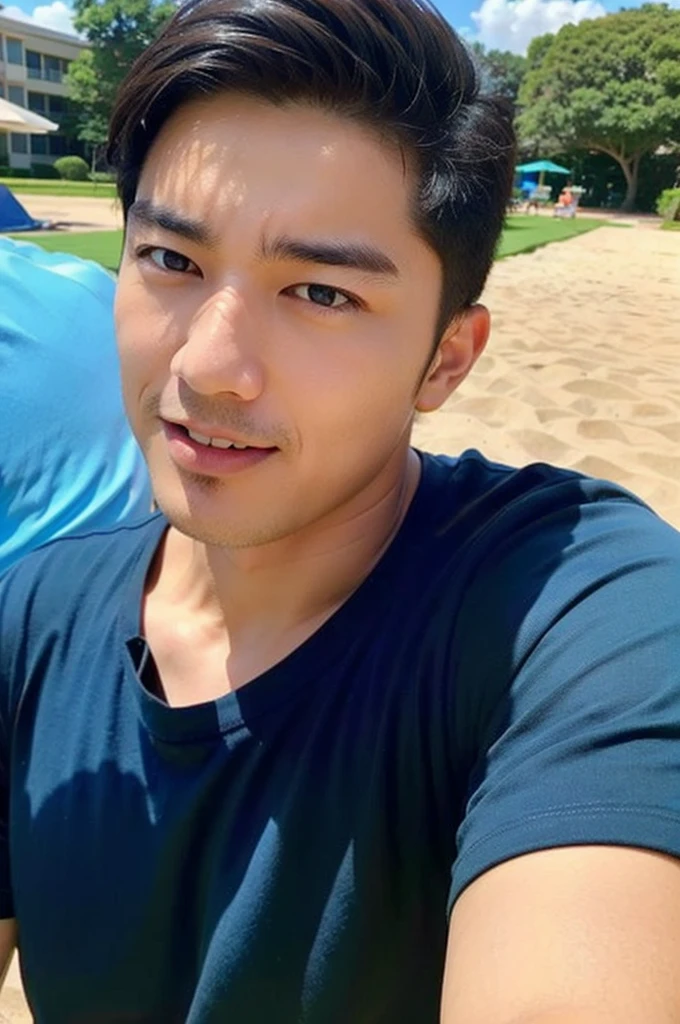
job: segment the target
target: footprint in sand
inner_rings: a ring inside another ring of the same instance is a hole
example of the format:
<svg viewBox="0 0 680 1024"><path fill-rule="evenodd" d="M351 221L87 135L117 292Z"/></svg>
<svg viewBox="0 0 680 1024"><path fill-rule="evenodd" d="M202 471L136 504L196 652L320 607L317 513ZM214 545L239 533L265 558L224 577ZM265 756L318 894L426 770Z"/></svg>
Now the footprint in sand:
<svg viewBox="0 0 680 1024"><path fill-rule="evenodd" d="M627 436L620 427L608 420L591 419L580 422L577 427L577 433L581 436L590 440L615 440L627 443Z"/></svg>
<svg viewBox="0 0 680 1024"><path fill-rule="evenodd" d="M665 455L650 451L636 452L637 458L642 466L670 479L676 481L680 481L680 456Z"/></svg>
<svg viewBox="0 0 680 1024"><path fill-rule="evenodd" d="M569 457L571 446L543 431L526 429L510 430L510 436L520 444L530 459L545 462L562 462Z"/></svg>
<svg viewBox="0 0 680 1024"><path fill-rule="evenodd" d="M577 411L570 407L564 408L557 407L553 408L536 408L536 415L540 423L545 423L547 424L559 419L572 418L577 415Z"/></svg>
<svg viewBox="0 0 680 1024"><path fill-rule="evenodd" d="M668 406L650 402L636 402L631 411L631 419L639 418L668 417L670 411ZM664 429L658 426L654 429ZM667 426L673 426L672 424Z"/></svg>
<svg viewBox="0 0 680 1024"><path fill-rule="evenodd" d="M526 407L521 403L499 397L491 397L481 396L475 397L462 398L450 404L450 409L455 413L473 417L490 426L503 426L508 423L517 422L520 417L524 418L526 414Z"/></svg>
<svg viewBox="0 0 680 1024"><path fill-rule="evenodd" d="M623 483L635 479L636 475L623 468L619 465L597 456L588 455L571 464L571 468L592 477Z"/></svg>
<svg viewBox="0 0 680 1024"><path fill-rule="evenodd" d="M507 377L499 377L490 382L488 385L485 385L484 390L489 393L502 396L511 394L517 387L516 383Z"/></svg>
<svg viewBox="0 0 680 1024"><path fill-rule="evenodd" d="M586 398L581 398L574 401L569 405L571 409L585 417L591 418L595 416L598 411L599 407L593 400Z"/></svg>
<svg viewBox="0 0 680 1024"><path fill-rule="evenodd" d="M485 354L479 358L475 365L475 374L487 374L493 372L496 366L497 361L493 355Z"/></svg>
<svg viewBox="0 0 680 1024"><path fill-rule="evenodd" d="M565 390L575 394L592 397L601 400L609 400L616 399L629 400L637 398L637 393L633 390L607 380L583 379L564 384Z"/></svg>
<svg viewBox="0 0 680 1024"><path fill-rule="evenodd" d="M650 428L672 441L680 444L680 422L672 422L674 423L662 424L657 424Z"/></svg>

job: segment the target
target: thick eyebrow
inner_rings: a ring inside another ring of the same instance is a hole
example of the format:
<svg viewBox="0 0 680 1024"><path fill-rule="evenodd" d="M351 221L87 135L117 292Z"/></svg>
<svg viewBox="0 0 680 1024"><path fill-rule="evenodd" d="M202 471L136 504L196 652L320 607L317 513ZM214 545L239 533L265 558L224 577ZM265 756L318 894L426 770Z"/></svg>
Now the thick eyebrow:
<svg viewBox="0 0 680 1024"><path fill-rule="evenodd" d="M220 241L213 231L203 222L177 214L169 208L154 204L151 200L142 199L134 201L128 212L128 218L150 227L156 227L208 248L216 249Z"/></svg>
<svg viewBox="0 0 680 1024"><path fill-rule="evenodd" d="M363 243L355 243L347 241L305 241L282 235L275 238L262 241L260 257L267 261L281 259L308 264L317 264L344 267L382 276L399 277L399 269L389 256L379 249Z"/></svg>

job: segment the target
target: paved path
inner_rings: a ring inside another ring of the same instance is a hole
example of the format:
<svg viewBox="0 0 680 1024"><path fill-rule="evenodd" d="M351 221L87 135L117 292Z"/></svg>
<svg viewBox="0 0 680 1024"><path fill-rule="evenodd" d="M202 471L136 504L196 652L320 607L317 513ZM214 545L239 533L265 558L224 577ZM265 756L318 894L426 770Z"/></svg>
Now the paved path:
<svg viewBox="0 0 680 1024"><path fill-rule="evenodd" d="M88 231L111 230L123 227L122 213L117 201L110 199L88 198L61 196L22 195L18 193L17 197L29 214L37 220L47 221L63 230L79 232Z"/></svg>

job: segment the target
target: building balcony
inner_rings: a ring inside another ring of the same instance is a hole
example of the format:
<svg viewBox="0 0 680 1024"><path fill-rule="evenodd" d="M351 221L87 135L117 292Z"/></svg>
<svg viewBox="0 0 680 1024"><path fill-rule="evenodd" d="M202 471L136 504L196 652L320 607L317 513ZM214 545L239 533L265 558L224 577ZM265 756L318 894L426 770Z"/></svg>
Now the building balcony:
<svg viewBox="0 0 680 1024"><path fill-rule="evenodd" d="M38 80L59 84L63 83L63 75L61 71L54 69L44 69L29 67L27 70L27 79Z"/></svg>

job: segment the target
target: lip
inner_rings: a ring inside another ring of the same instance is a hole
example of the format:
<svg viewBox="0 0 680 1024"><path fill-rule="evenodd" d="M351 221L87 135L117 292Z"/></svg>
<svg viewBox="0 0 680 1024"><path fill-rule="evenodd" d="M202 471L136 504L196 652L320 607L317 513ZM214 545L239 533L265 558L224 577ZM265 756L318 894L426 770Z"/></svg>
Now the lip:
<svg viewBox="0 0 680 1024"><path fill-rule="evenodd" d="M163 430L167 441L170 456L179 468L198 474L213 476L228 476L255 466L276 454L280 450L276 447L268 448L223 449L204 445L193 440L187 433L188 429L205 436L220 437L241 444L248 443L232 436L226 437L192 425L187 426L162 419Z"/></svg>

